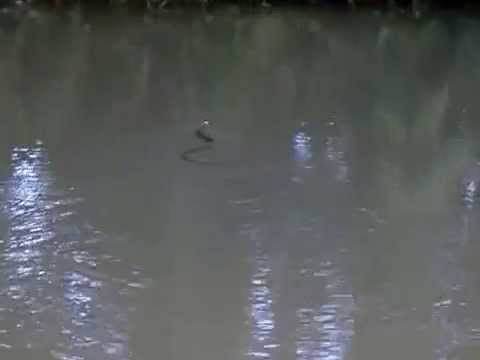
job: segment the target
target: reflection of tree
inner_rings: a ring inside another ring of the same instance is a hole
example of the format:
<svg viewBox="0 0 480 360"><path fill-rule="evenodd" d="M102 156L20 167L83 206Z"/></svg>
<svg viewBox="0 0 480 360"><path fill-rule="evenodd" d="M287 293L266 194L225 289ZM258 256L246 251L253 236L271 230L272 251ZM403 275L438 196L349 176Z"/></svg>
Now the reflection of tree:
<svg viewBox="0 0 480 360"><path fill-rule="evenodd" d="M451 66L455 61L455 55L451 52L453 33L445 24L432 22L419 29L399 32L393 26L380 31L379 50L382 59L377 76L379 90L372 102L372 128L365 131L359 126L354 130L355 144L359 150L353 163L355 176L362 176L364 183L369 185L360 192L360 201L379 211L387 220L376 232L365 236L368 242L356 250L357 255L371 260L371 272L365 271L355 281L363 313L357 333L362 334L357 340L354 351L363 359L378 356L389 347L375 349L370 341L378 344L381 335L374 330L375 326L408 339L410 326L402 328L411 316L413 323L425 324L425 329L438 330L431 339L428 330L418 330L415 335L424 339L424 345L412 350L412 356L416 352L445 359L469 327L460 315L462 307L458 289L463 287L464 278L458 247L463 241L449 232L456 228L455 219L462 200L461 178L468 164L473 164L471 146L462 139L452 139L452 128L457 127L455 96L451 84L457 81ZM382 324L382 316L386 319L405 319L397 326ZM359 169L365 164L364 157L369 156L369 169ZM419 37L411 36L418 31ZM363 325L365 319L370 325ZM394 64L395 70L389 69Z"/></svg>

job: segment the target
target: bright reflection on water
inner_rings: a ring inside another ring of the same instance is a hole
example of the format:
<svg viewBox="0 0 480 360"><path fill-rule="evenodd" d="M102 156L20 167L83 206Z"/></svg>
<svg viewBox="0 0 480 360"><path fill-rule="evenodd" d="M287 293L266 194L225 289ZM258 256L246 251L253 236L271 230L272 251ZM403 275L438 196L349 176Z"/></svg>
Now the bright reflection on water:
<svg viewBox="0 0 480 360"><path fill-rule="evenodd" d="M120 284L108 283L108 279L97 271L97 266L102 264L102 254L91 255L90 250L101 238L101 233L88 227L82 229L75 206L82 199L74 197L74 190L62 191L56 188L54 176L51 172L47 151L40 140L35 145L14 147L11 156L11 177L5 182L4 195L4 210L8 217L8 231L3 253L2 270L5 286L0 308L4 313L5 324L0 335L2 349L24 348L28 352L39 347L49 349L50 356L56 359L69 360L111 358L120 360L129 358L128 339L125 333L126 313L118 299L123 287L128 287L128 280L118 280ZM109 261L118 261L110 256L104 256ZM19 339L24 339L21 344L15 343Z"/></svg>
<svg viewBox="0 0 480 360"><path fill-rule="evenodd" d="M256 254L253 265L253 270L249 298L250 313L251 337L248 354L251 359L269 359L274 357L275 349L279 346L275 339L275 316L273 310L273 296L271 286L271 274L270 261L268 255L261 249L261 245L257 241L256 248Z"/></svg>
<svg viewBox="0 0 480 360"><path fill-rule="evenodd" d="M300 271L301 277L298 281L306 287L317 287L323 284L324 292L318 298L318 303L311 306L299 308L296 312L296 319L298 323L296 333L296 349L297 359L304 360L320 359L325 360L342 360L346 359L351 350L351 343L354 333L354 313L355 307L354 298L348 285L339 270L333 266L332 262L327 260L317 262L312 259L307 259L305 267Z"/></svg>
<svg viewBox="0 0 480 360"><path fill-rule="evenodd" d="M304 167L309 168L311 163L310 162L312 159L313 154L312 153L311 137L308 134L305 128L307 126L306 122L301 124L301 129L297 131L294 135L293 142L293 147L296 160Z"/></svg>
<svg viewBox="0 0 480 360"><path fill-rule="evenodd" d="M477 182L474 180L469 180L465 185L464 193L463 198L464 202L467 207L467 208L471 208L474 205L476 197L478 196Z"/></svg>
<svg viewBox="0 0 480 360"><path fill-rule="evenodd" d="M6 190L6 208L10 221L10 232L6 247L6 260L16 264L13 268L15 273L8 277L13 280L47 275L42 270L42 260L41 243L51 240L54 236L53 228L48 215L50 209L44 196L48 196L50 181L47 169L48 161L41 147L14 147L11 158L12 174ZM16 291L16 285L10 288L9 294L15 298L24 297Z"/></svg>
<svg viewBox="0 0 480 360"><path fill-rule="evenodd" d="M351 314L353 307L353 300L351 295L333 295L332 302L321 306L317 309L302 309L298 310L298 317L300 325L299 330L299 339L297 342L297 351L298 359L307 360L315 359L330 360L344 360L350 349L350 342L353 335L353 322L351 318Z"/></svg>

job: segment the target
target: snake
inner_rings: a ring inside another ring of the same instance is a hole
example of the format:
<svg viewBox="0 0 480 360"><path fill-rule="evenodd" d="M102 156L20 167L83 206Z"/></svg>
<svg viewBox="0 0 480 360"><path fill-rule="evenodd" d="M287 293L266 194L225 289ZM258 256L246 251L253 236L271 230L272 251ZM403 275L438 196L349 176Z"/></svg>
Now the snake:
<svg viewBox="0 0 480 360"><path fill-rule="evenodd" d="M209 132L209 128L211 127L211 123L207 120L204 120L200 126L194 132L194 136L202 142L202 145L201 145L188 149L181 153L181 158L185 161L198 164L207 165L219 165L222 163L218 161L206 160L198 158L197 155L202 153L213 149L214 138Z"/></svg>

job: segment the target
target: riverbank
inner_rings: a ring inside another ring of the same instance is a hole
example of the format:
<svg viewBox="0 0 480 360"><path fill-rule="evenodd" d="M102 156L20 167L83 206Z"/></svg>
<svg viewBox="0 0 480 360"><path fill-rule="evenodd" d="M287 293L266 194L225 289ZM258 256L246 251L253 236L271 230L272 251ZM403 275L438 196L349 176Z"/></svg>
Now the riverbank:
<svg viewBox="0 0 480 360"><path fill-rule="evenodd" d="M82 0L78 1L68 0L0 0L0 13L14 13L18 15L29 13L32 9L53 10L67 9L79 6L83 8L99 10L118 9L118 8L144 12L154 14L167 13L171 11L179 11L191 8L200 8L206 11L214 11L218 9L228 7L234 12L255 11L269 12L279 8L288 7L345 12L369 10L380 12L388 12L417 17L431 12L452 11L460 12L464 14L475 14L480 13L480 6L477 1L469 0L348 0L241 0L236 1L222 0Z"/></svg>

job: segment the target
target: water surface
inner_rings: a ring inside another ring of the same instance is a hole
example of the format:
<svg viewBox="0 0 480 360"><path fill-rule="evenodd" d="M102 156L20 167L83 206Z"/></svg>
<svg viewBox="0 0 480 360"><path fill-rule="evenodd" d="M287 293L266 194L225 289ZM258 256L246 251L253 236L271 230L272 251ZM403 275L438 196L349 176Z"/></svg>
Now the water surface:
<svg viewBox="0 0 480 360"><path fill-rule="evenodd" d="M59 13L32 12L18 20L3 12L0 18L0 206L0 355L2 359L122 360L163 359L296 359L301 360L480 359L480 276L478 235L480 164L479 126L480 24L473 19L445 16L414 20L369 13L350 14L277 9L270 14L243 14L231 8L208 14L173 12L154 20L117 11L111 14L81 12L77 9ZM199 144L192 133L205 117L213 121L214 147L201 156L223 163L217 167L183 162L180 153Z"/></svg>

